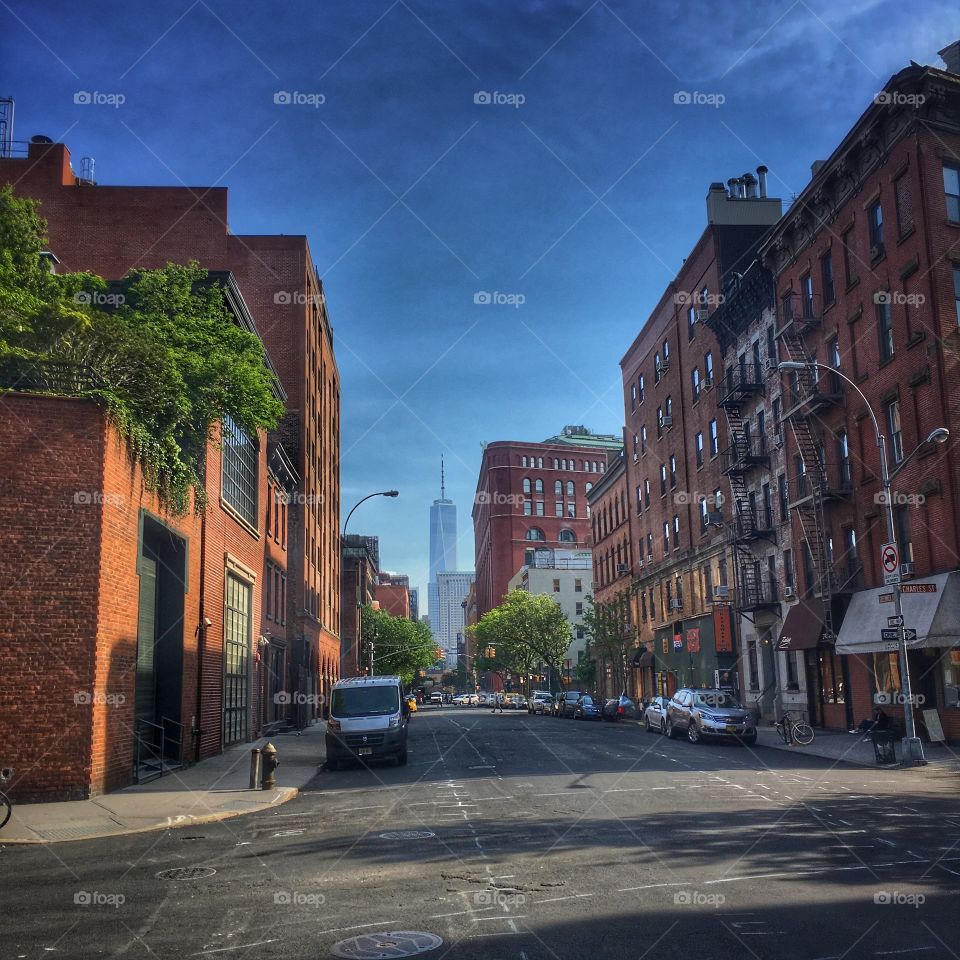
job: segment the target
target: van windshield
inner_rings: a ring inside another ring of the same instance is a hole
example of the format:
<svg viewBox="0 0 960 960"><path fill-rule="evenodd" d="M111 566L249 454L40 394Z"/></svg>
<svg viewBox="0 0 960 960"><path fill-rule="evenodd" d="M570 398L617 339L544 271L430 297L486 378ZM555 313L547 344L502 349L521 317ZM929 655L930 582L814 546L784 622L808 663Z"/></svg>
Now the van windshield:
<svg viewBox="0 0 960 960"><path fill-rule="evenodd" d="M335 689L332 696L331 713L336 717L346 718L377 715L396 714L400 709L398 686L375 686Z"/></svg>

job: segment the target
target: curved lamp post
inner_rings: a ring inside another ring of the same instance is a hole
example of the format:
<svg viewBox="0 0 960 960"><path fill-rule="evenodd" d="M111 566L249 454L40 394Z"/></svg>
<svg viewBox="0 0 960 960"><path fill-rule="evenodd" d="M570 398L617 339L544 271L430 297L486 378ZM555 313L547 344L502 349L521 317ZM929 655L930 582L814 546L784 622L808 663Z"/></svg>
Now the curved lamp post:
<svg viewBox="0 0 960 960"><path fill-rule="evenodd" d="M341 538L341 558L345 543L349 521L356 509L367 500L381 496L391 498L399 497L399 490L386 490L372 493L362 498L351 508L344 522ZM359 601L360 587L358 582L357 605L358 609L357 619L358 643L362 640L362 629L361 614L362 606ZM373 676L373 646L371 642L370 657L370 675ZM341 573L343 578L343 566L341 560ZM359 648L357 666L359 671Z"/></svg>
<svg viewBox="0 0 960 960"><path fill-rule="evenodd" d="M846 382L861 398L871 418L880 452L881 479L884 498L888 542L893 544L899 556L891 491L892 480L923 447L929 444L942 444L950 437L950 431L944 427L935 428L922 443L908 456L899 462L893 472L889 470L885 437L881 431L877 417L865 394L855 382L835 367L820 362L780 361L777 369L782 372L807 370L811 368L822 368ZM893 584L895 614L898 622L898 649L904 705L905 733L901 748L902 762L915 765L925 763L921 741L916 734L913 712L913 699L902 609L900 573L898 569L896 580Z"/></svg>

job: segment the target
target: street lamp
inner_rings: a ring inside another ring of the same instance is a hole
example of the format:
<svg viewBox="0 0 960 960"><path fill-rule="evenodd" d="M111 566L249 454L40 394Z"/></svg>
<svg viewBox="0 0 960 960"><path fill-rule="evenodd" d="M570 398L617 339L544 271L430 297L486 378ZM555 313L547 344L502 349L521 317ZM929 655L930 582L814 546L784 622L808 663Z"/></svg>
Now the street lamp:
<svg viewBox="0 0 960 960"><path fill-rule="evenodd" d="M399 491L395 490L373 492L362 498L351 508L344 522L341 538L341 596L343 591L343 580L344 574L342 561L343 549L346 544L347 527L354 512L360 505L370 499L380 496L391 498L399 497ZM362 605L360 601L360 585L358 579L357 594L357 605L358 609L357 618L358 645L357 668L359 672L360 666L359 643L362 639ZM373 643L370 647L370 676L373 676L374 663L373 652Z"/></svg>
<svg viewBox="0 0 960 960"><path fill-rule="evenodd" d="M782 372L821 368L832 373L852 387L862 400L871 418L880 452L881 478L884 498L888 542L892 543L899 559L899 547L897 543L891 486L892 480L926 444L942 444L950 437L950 431L944 427L935 428L922 443L891 472L887 460L886 442L875 413L864 393L853 380L834 367L820 362L780 361L777 369ZM898 634L898 650L904 701L905 735L901 747L901 756L903 761L914 765L925 764L921 741L916 735L913 711L913 700L904 622L902 610L900 570L898 568L894 584L894 605Z"/></svg>

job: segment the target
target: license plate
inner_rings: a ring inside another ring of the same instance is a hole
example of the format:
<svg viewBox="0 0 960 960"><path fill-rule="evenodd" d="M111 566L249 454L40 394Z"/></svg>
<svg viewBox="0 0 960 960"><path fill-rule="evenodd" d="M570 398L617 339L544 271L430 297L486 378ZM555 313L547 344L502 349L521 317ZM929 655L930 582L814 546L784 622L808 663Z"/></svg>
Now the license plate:
<svg viewBox="0 0 960 960"><path fill-rule="evenodd" d="M373 749L369 747L362 747L358 749L358 755L363 756L367 756L372 755Z"/></svg>
<svg viewBox="0 0 960 960"><path fill-rule="evenodd" d="M736 731L737 729L737 725L735 724L727 724L725 728L729 731Z"/></svg>

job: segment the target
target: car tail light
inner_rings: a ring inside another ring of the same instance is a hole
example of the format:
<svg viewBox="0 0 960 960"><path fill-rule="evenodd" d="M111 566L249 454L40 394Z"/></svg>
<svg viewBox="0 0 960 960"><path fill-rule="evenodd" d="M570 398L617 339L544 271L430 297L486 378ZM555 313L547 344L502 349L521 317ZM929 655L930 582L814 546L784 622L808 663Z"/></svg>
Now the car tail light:
<svg viewBox="0 0 960 960"><path fill-rule="evenodd" d="M617 711L618 715L622 715L626 712L623 706L619 706Z"/></svg>

